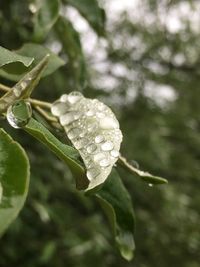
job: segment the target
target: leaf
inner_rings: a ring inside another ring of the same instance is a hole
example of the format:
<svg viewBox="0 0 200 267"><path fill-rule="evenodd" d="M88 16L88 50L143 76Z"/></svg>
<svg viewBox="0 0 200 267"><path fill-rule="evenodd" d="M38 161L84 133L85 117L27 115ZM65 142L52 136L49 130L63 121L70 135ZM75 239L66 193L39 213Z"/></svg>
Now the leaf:
<svg viewBox="0 0 200 267"><path fill-rule="evenodd" d="M122 139L122 134L119 128L119 123L111 109L97 99L91 99L84 97L80 92L74 91L69 94L65 94L60 97L60 99L53 103L51 109L53 116L58 117L60 124L64 129L68 137L74 146L79 152L83 160L87 170L87 176L90 182L89 182L87 190L90 190L95 188L102 184L106 180L110 173L119 156L119 151Z"/></svg>
<svg viewBox="0 0 200 267"><path fill-rule="evenodd" d="M9 50L1 46L0 47L0 67L2 67L6 65L17 63L17 65L24 65L25 67L29 67L32 63L34 60L34 58L29 56L23 56L15 52Z"/></svg>
<svg viewBox="0 0 200 267"><path fill-rule="evenodd" d="M89 23L93 29L97 32L98 35L103 36L105 35L105 18L106 18L104 9L100 8L100 7L97 0L84 0L86 1L80 0L66 0L66 2L75 7L80 13Z"/></svg>
<svg viewBox="0 0 200 267"><path fill-rule="evenodd" d="M105 213L109 220L115 239L122 256L127 260L131 260L133 257L135 248L133 232L134 232L134 216L132 204L130 196L123 184L120 177L115 169L113 169L109 177L106 181L103 186L100 190L96 195L96 197L105 212Z"/></svg>
<svg viewBox="0 0 200 267"><path fill-rule="evenodd" d="M59 57L46 47L37 44L31 43L26 43L18 50L16 50L16 53L20 56L26 57L24 58L30 57L35 59L33 64L28 68L26 68L23 66L15 65L17 64L10 66L11 65L3 67L5 68L0 69L0 76L1 76L9 80L16 81L18 81L28 72L40 62L42 58L43 58L48 54L50 55L48 64L42 76L43 77L49 75L65 64L65 62Z"/></svg>
<svg viewBox="0 0 200 267"><path fill-rule="evenodd" d="M88 180L85 174L85 170L83 166L79 160L79 153L73 148L61 142L46 128L40 123L32 118L31 118L29 122L24 128L26 131L38 140L45 145L53 152L62 160L67 164L70 169L76 180L76 185L78 189L83 189L87 188L88 184Z"/></svg>
<svg viewBox="0 0 200 267"><path fill-rule="evenodd" d="M77 90L81 90L85 86L86 74L86 66L84 57L78 32L76 32L72 25L70 21L65 18L61 16L60 16L56 24L56 32L61 43L62 43L64 52L65 52L68 57L68 62L69 70L68 68L69 73L68 76L70 80L71 86L72 88L76 88Z"/></svg>
<svg viewBox="0 0 200 267"><path fill-rule="evenodd" d="M9 106L13 104L16 100L21 99L28 98L38 83L40 79L42 74L48 63L49 57L49 55L46 55L36 66L21 79L18 83L14 85L14 87L0 98L0 113L2 113L6 111Z"/></svg>
<svg viewBox="0 0 200 267"><path fill-rule="evenodd" d="M52 1L47 0L43 0L41 1L37 1L37 2L39 6L36 13L35 12L35 16L33 20L34 26L34 32L33 37L34 41L41 42L42 42L48 33L56 22L58 18L60 9L60 1L58 0L50 0Z"/></svg>
<svg viewBox="0 0 200 267"><path fill-rule="evenodd" d="M14 142L10 136L2 129L0 129L0 183L1 187L2 195L0 203L0 235L4 234L3 233L10 224L15 219L22 208L26 199L28 189L30 172L29 174L29 162L25 152L21 146L16 142Z"/></svg>
<svg viewBox="0 0 200 267"><path fill-rule="evenodd" d="M142 171L134 167L134 166L127 162L127 161L124 157L120 157L119 160L119 164L127 170L132 174L135 174L139 176L143 181L147 182L151 185L152 184L164 184L168 183L167 179L157 176L151 174L147 172Z"/></svg>

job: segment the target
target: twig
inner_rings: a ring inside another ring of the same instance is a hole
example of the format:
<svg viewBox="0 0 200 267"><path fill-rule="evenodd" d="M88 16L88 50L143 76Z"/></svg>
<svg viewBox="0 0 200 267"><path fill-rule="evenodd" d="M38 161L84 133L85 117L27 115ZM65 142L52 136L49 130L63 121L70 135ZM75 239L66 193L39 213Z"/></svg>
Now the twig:
<svg viewBox="0 0 200 267"><path fill-rule="evenodd" d="M35 108L47 121L52 122L57 122L57 119L55 117L51 116L44 110L40 107L36 105Z"/></svg>

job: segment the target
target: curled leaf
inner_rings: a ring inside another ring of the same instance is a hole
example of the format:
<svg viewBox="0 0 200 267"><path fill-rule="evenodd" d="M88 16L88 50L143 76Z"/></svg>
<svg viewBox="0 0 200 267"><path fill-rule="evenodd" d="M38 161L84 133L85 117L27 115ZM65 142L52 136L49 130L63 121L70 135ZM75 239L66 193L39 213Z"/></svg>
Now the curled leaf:
<svg viewBox="0 0 200 267"><path fill-rule="evenodd" d="M68 137L74 146L79 152L83 160L87 170L87 177L89 181L88 190L96 187L103 183L111 172L112 168L119 156L119 151L122 138L122 134L119 128L119 124L111 109L101 102L96 99L91 99L85 98L80 92L73 92L68 95L64 95L52 105L51 111L54 116L58 117L61 125L63 126Z"/></svg>

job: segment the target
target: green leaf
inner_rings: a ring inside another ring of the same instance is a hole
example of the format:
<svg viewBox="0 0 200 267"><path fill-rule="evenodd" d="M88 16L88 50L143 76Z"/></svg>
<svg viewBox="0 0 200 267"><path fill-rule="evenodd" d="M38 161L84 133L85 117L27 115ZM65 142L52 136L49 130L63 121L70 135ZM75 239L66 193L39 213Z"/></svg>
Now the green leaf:
<svg viewBox="0 0 200 267"><path fill-rule="evenodd" d="M0 47L0 67L1 67L12 64L13 66L13 64L18 66L23 65L25 67L29 67L32 63L34 60L34 58L29 56L24 56L17 53L9 50L1 46Z"/></svg>
<svg viewBox="0 0 200 267"><path fill-rule="evenodd" d="M42 58L43 58L48 54L50 55L49 58L48 64L45 71L44 72L42 77L49 75L65 64L65 62L59 57L46 47L37 44L31 43L26 43L18 50L16 50L16 53L20 56L27 58L33 58L35 59L32 65L27 68L21 64L17 64L5 66L4 68L0 69L0 76L1 76L9 80L16 81L18 81L28 72L40 62Z"/></svg>
<svg viewBox="0 0 200 267"><path fill-rule="evenodd" d="M34 32L33 37L34 41L41 42L42 42L57 20L59 15L60 7L60 1L58 0L50 0L52 1L47 0L43 0L41 1L37 1L37 11L33 20L34 24Z"/></svg>
<svg viewBox="0 0 200 267"><path fill-rule="evenodd" d="M22 208L26 199L27 194L28 190L29 180L29 162L24 150L18 143L14 142L10 136L2 129L0 129L0 180L1 194L0 201L0 235L4 234L3 233L10 224L15 219Z"/></svg>
<svg viewBox="0 0 200 267"><path fill-rule="evenodd" d="M114 168L110 175L100 190L96 195L97 198L109 220L117 244L122 256L127 260L131 260L134 255L134 251L135 247L133 234L134 228L134 216L132 204L130 196L128 192L124 186L116 170Z"/></svg>
<svg viewBox="0 0 200 267"><path fill-rule="evenodd" d="M80 90L81 89L85 86L86 72L86 68L85 61L83 53L79 36L78 32L76 32L72 25L70 21L69 21L65 18L61 16L60 16L56 24L56 32L63 46L63 49L66 54L68 58L68 72L69 72L68 76L73 89L76 88L76 90Z"/></svg>
<svg viewBox="0 0 200 267"><path fill-rule="evenodd" d="M24 128L27 132L33 136L38 140L45 145L53 152L62 160L67 164L70 169L76 180L76 185L78 189L83 189L87 188L88 184L88 180L85 174L85 170L83 166L79 160L80 156L76 149L73 148L61 142L46 128L40 123L32 118L31 118L29 122Z"/></svg>
<svg viewBox="0 0 200 267"><path fill-rule="evenodd" d="M64 1L75 7L80 13L89 23L93 29L97 32L98 35L103 36L105 35L105 13L104 9L100 8L100 7L97 0L84 0L86 1L80 0L68 0Z"/></svg>
<svg viewBox="0 0 200 267"><path fill-rule="evenodd" d="M119 162L119 164L127 170L132 174L135 174L139 176L142 180L150 184L166 184L168 183L167 179L157 176L151 174L147 172L142 171L136 168L127 161L124 157L120 157Z"/></svg>

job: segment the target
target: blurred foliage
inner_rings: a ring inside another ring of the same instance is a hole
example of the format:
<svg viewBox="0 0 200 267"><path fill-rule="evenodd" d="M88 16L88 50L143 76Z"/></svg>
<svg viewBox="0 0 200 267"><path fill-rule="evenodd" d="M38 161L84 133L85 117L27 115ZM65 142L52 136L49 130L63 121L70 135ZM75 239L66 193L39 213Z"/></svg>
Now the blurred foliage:
<svg viewBox="0 0 200 267"><path fill-rule="evenodd" d="M106 224L106 220L100 212L98 203L75 190L74 182L65 166L43 147L21 131L17 132L5 126L10 133L21 143L28 153L32 168L31 185L27 203L20 216L0 241L0 266L54 266L58 267L67 266L110 266L166 267L171 266L198 267L200 260L200 233L199 228L200 214L198 189L200 185L199 170L200 119L199 90L200 40L198 20L195 15L199 8L199 2L194 0L176 1L163 1L142 0L134 13L128 10L116 18L108 18L112 15L110 10L106 10L108 20L107 25L107 39L99 38L93 54L85 52L84 62L81 66L87 66L87 73L84 91L85 95L99 98L112 107L118 115L124 135L122 154L140 164L142 168L168 178L170 185L149 187L137 178L127 174L121 168L120 175L131 193L135 209L136 219L135 242L137 246L134 262L126 263L114 250L110 231ZM0 2L0 45L9 49L17 50L26 42L34 42L34 16L33 1L16 1L8 0ZM65 46L54 24L40 44L54 50L68 63L52 75L44 78L34 94L41 99L55 100L61 93L71 91L76 86L82 86L80 72L76 70L73 58ZM63 15L68 20L67 4L64 0ZM90 34L83 39L90 44ZM172 28L169 21L177 17ZM77 41L77 47L71 49L79 49L81 42ZM10 82L1 78L1 81L10 85Z"/></svg>

